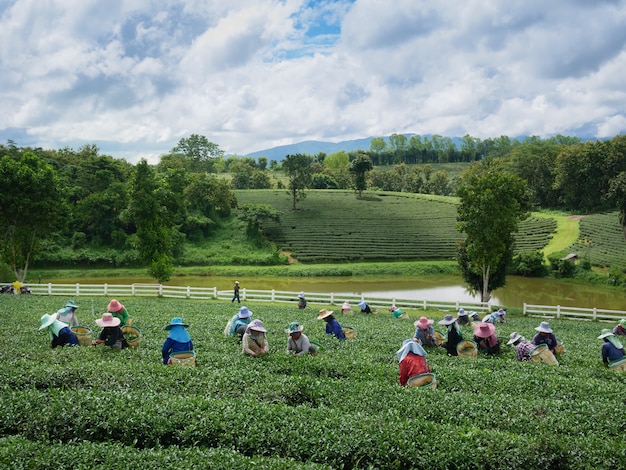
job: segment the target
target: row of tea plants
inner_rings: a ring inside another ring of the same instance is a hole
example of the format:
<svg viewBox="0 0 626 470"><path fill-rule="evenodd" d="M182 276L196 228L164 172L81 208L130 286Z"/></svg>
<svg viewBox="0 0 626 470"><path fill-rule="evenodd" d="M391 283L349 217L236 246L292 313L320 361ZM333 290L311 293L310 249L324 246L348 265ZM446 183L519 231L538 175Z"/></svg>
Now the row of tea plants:
<svg viewBox="0 0 626 470"><path fill-rule="evenodd" d="M429 350L428 360L440 383L437 389L402 388L397 384L398 368L395 352L414 333L413 320L425 312L410 310L411 320L392 319L391 314L336 316L343 325L358 329L356 340L341 342L324 336L324 323L315 319L320 306L300 310L294 305L253 304L247 305L267 326L271 353L259 359L243 356L236 339L223 336L223 327L239 306L228 302L146 298L122 299L143 335L139 350L112 351L101 346L49 349L47 334L38 331L40 315L53 312L69 299L40 296L0 296L0 308L4 322L3 347L0 351L0 467L33 469L132 466L144 468L436 468L626 468L625 376L608 371L601 362L599 332L607 324L551 319L550 324L567 348L557 368L538 363L517 363L511 351L495 357L469 359L446 356L442 349ZM197 368L169 367L160 364L160 348L167 335L164 326L176 315L186 321L197 351ZM301 321L309 338L323 345L321 355L295 358L285 355L287 336L283 330L293 321ZM78 298L78 319L98 333L95 321L105 309L110 298ZM500 337L518 331L530 339L541 319L509 314L509 323L497 327ZM430 311L425 314L439 321L447 312Z"/></svg>

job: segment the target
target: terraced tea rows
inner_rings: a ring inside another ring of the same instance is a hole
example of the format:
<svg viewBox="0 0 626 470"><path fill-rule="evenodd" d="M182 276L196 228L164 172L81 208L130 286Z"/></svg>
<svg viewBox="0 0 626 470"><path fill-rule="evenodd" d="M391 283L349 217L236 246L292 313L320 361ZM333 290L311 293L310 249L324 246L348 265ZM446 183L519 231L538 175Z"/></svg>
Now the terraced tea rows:
<svg viewBox="0 0 626 470"><path fill-rule="evenodd" d="M283 212L280 223L270 222L263 226L264 234L280 248L303 262L401 260L450 260L455 258L456 246L463 236L455 230L457 212L456 199L392 193L369 194L364 199L358 199L354 193L341 191L308 191L306 199L298 203L298 210L291 211L291 199L285 191L261 190L257 191L238 191L237 197L240 204L268 204ZM516 245L518 251L537 251L547 244L556 224L553 219L533 218L523 223Z"/></svg>
<svg viewBox="0 0 626 470"><path fill-rule="evenodd" d="M580 233L579 242L570 247L570 252L577 253L581 259L589 256L590 260L594 265L617 266L626 266L626 242L619 221L619 216L617 212L597 214L582 217L580 221ZM589 243L583 243L586 239Z"/></svg>

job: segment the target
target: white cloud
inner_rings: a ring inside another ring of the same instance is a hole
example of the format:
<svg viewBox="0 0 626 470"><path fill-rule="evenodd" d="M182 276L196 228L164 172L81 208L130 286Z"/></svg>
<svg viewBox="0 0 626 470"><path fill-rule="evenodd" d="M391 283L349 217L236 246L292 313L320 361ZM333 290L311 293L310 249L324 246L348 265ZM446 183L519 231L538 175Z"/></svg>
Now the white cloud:
<svg viewBox="0 0 626 470"><path fill-rule="evenodd" d="M0 13L0 136L17 140L17 145L38 145L51 148L97 142L103 151L136 161L144 155L156 159L191 133L203 134L229 152L241 154L277 145L312 139L335 141L400 132L433 133L450 136L471 135L482 138L501 136L570 134L582 128L600 138L626 132L626 0L587 1L485 0L452 1L398 0L391 3L380 0L191 0L137 1L59 0L12 0Z"/></svg>

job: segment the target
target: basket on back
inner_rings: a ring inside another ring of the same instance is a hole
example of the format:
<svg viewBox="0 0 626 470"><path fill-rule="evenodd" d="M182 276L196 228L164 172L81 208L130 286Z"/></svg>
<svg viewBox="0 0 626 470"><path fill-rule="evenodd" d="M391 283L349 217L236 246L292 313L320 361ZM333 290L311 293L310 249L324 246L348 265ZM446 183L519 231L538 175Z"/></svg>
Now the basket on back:
<svg viewBox="0 0 626 470"><path fill-rule="evenodd" d="M71 326L71 329L76 335L80 345L83 346L90 346L92 339L92 330L88 327L79 325Z"/></svg>
<svg viewBox="0 0 626 470"><path fill-rule="evenodd" d="M170 354L170 364L173 365L186 366L191 367L195 367L196 363L195 358L195 351L180 351L178 352L174 352Z"/></svg>
<svg viewBox="0 0 626 470"><path fill-rule="evenodd" d="M429 373L423 373L425 374L420 374L416 376L410 377L407 381L407 386L409 387L432 388L436 388L438 384L435 374Z"/></svg>
<svg viewBox="0 0 626 470"><path fill-rule="evenodd" d="M129 326L128 325L121 328L125 338L129 346L135 349L139 347L142 337L140 330L137 327Z"/></svg>
<svg viewBox="0 0 626 470"><path fill-rule="evenodd" d="M463 340L457 344L457 352L459 357L477 357L478 350L477 345L474 341L468 340Z"/></svg>
<svg viewBox="0 0 626 470"><path fill-rule="evenodd" d="M542 362L554 366L558 366L559 364L556 358L552 352L546 344L540 344L533 349L530 353L531 359L536 362Z"/></svg>
<svg viewBox="0 0 626 470"><path fill-rule="evenodd" d="M351 340L356 338L357 334L357 332L354 328L350 327L343 327L342 329L344 334L346 338Z"/></svg>
<svg viewBox="0 0 626 470"><path fill-rule="evenodd" d="M618 360L610 361L608 365L609 369L616 372L626 372L626 357L623 358Z"/></svg>

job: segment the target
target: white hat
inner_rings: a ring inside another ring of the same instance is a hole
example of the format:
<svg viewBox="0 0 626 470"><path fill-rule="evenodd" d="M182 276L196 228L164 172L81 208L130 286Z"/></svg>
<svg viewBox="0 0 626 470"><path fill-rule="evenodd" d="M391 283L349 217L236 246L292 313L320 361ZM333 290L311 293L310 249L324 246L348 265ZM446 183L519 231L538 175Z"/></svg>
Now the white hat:
<svg viewBox="0 0 626 470"><path fill-rule="evenodd" d="M539 326L534 329L537 331L547 333L553 333L552 329L549 327L549 323L547 322L541 322Z"/></svg>

